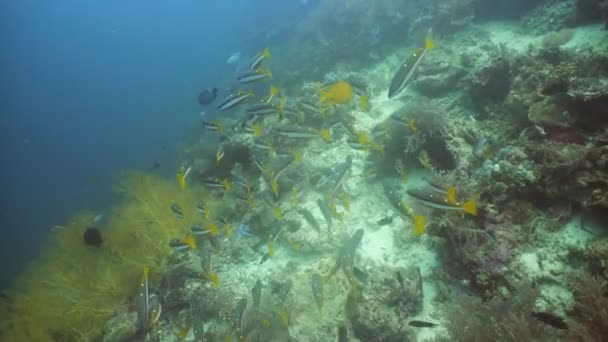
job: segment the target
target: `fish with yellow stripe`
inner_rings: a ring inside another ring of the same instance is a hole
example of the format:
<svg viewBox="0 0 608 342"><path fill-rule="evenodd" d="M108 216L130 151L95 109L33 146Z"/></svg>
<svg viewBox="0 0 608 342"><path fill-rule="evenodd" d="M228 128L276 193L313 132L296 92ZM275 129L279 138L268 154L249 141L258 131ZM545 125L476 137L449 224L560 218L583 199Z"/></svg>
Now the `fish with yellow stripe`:
<svg viewBox="0 0 608 342"><path fill-rule="evenodd" d="M406 62L401 64L394 76L391 82L388 93L388 99L393 98L403 91L411 82L415 77L418 69L425 57L428 55L429 51L436 47L429 34L426 35L424 48L420 48L416 49Z"/></svg>

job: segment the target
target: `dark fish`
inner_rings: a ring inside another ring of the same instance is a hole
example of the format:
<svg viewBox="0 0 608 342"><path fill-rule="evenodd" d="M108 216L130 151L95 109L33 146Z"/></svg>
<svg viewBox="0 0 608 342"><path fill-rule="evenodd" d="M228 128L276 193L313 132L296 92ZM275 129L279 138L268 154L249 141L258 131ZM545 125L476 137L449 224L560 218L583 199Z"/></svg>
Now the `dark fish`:
<svg viewBox="0 0 608 342"><path fill-rule="evenodd" d="M396 273L397 279L400 285L401 290L404 291L404 282L402 274L399 270Z"/></svg>
<svg viewBox="0 0 608 342"><path fill-rule="evenodd" d="M377 225L382 226L384 226L392 223L393 221L393 217L391 216L387 216L377 221Z"/></svg>
<svg viewBox="0 0 608 342"><path fill-rule="evenodd" d="M270 258L270 254L268 253L266 253L266 255L265 253L261 259L259 264L263 264L265 262Z"/></svg>
<svg viewBox="0 0 608 342"><path fill-rule="evenodd" d="M321 212L327 223L328 227L328 231L331 231L332 221L331 211L326 200L319 198L316 202Z"/></svg>
<svg viewBox="0 0 608 342"><path fill-rule="evenodd" d="M311 277L311 281L312 289L313 294L319 311L322 312L324 295L323 297L323 287L322 280L321 276L317 273L313 273Z"/></svg>
<svg viewBox="0 0 608 342"><path fill-rule="evenodd" d="M402 64L397 72L394 76L391 83L388 94L388 98L392 98L400 93L414 78L417 70L422 61L431 49L435 47L435 46L431 39L427 36L425 40L425 47L417 49L406 62Z"/></svg>
<svg viewBox="0 0 608 342"><path fill-rule="evenodd" d="M236 331L238 335L236 336L240 336L242 333L241 329L242 325L243 315L247 306L247 297L242 297L237 304L233 309L231 316L232 322Z"/></svg>
<svg viewBox="0 0 608 342"><path fill-rule="evenodd" d="M217 122L211 121L206 121L204 122L203 123L203 127L208 130L223 133L224 128L222 124Z"/></svg>
<svg viewBox="0 0 608 342"><path fill-rule="evenodd" d="M409 326L421 328L432 328L437 326L438 324L430 322L414 320L408 323Z"/></svg>
<svg viewBox="0 0 608 342"><path fill-rule="evenodd" d="M330 189L329 196L329 200L333 202L335 195L342 185L347 177L351 169L352 165L352 156L348 155L343 163L338 164L332 168L329 180L329 184L328 186Z"/></svg>
<svg viewBox="0 0 608 342"><path fill-rule="evenodd" d="M150 167L149 171L153 171L159 169L161 165L159 161L154 161L153 165Z"/></svg>
<svg viewBox="0 0 608 342"><path fill-rule="evenodd" d="M547 312L532 312L532 316L539 320L540 321L557 329L566 330L568 330L568 326L566 322L561 318L551 313Z"/></svg>
<svg viewBox="0 0 608 342"><path fill-rule="evenodd" d="M196 236L200 236L209 234L209 230L203 228L198 225L193 225L191 228L191 233Z"/></svg>
<svg viewBox="0 0 608 342"><path fill-rule="evenodd" d="M198 97L198 101L201 106L205 106L211 104L215 99L217 95L218 89L216 88L208 88L202 91L201 91Z"/></svg>
<svg viewBox="0 0 608 342"><path fill-rule="evenodd" d="M279 300L280 306L282 307L291 289L293 284L291 280L287 280L286 282L280 285L277 292L277 296Z"/></svg>
<svg viewBox="0 0 608 342"><path fill-rule="evenodd" d="M184 241L179 239L174 239L170 241L169 246L173 248L176 251L183 252L181 251L186 251L190 248L188 244Z"/></svg>
<svg viewBox="0 0 608 342"><path fill-rule="evenodd" d="M257 315L259 313L259 309L261 297L262 285L261 281L258 279L252 289L252 293L253 307Z"/></svg>
<svg viewBox="0 0 608 342"><path fill-rule="evenodd" d="M341 247L338 253L336 263L335 265L327 277L327 279L331 278L339 269L343 270L349 279L353 279L354 259L356 251L362 239L364 233L364 229L358 229L353 235L353 236L346 240Z"/></svg>
<svg viewBox="0 0 608 342"><path fill-rule="evenodd" d="M88 246L100 247L103 241L103 239L101 233L97 228L93 227L88 227L85 231L83 235L83 237L85 244L90 245Z"/></svg>
<svg viewBox="0 0 608 342"><path fill-rule="evenodd" d="M170 208L176 217L181 219L184 217L183 212L181 208L177 203L173 202Z"/></svg>
<svg viewBox="0 0 608 342"><path fill-rule="evenodd" d="M303 216L308 223L308 224L312 226L314 230L320 233L320 227L318 223L314 217L311 212L305 209L298 209L297 212Z"/></svg>

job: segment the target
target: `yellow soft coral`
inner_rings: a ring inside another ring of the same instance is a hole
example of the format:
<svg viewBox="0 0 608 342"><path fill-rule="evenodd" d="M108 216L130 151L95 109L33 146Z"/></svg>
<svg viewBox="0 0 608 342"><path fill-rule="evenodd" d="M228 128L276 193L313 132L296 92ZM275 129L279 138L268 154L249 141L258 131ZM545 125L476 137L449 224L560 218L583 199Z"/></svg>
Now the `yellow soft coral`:
<svg viewBox="0 0 608 342"><path fill-rule="evenodd" d="M344 104L350 102L353 96L353 88L348 82L344 81L337 81L329 86L326 90L320 90L320 103L339 104Z"/></svg>
<svg viewBox="0 0 608 342"><path fill-rule="evenodd" d="M124 197L121 204L116 207L106 221L105 225L98 227L104 240L100 247L87 246L83 240L83 231L94 223L94 213L84 212L76 215L66 224L52 231L40 255L14 282L9 291L11 299L10 306L0 311L0 318L4 323L0 333L0 341L54 341L58 335L65 340L92 340L100 335L106 321L112 316L116 309L134 295L136 280L144 266L149 266L152 273L157 274L164 271L166 258L171 251L168 243L172 238L187 236L190 222L202 220L194 205L202 200L209 207L214 207L214 202L203 194L190 189L181 190L174 186L173 181L140 172L130 172L121 176L116 188ZM170 207L172 202L179 203L183 213L183 218L176 217Z"/></svg>

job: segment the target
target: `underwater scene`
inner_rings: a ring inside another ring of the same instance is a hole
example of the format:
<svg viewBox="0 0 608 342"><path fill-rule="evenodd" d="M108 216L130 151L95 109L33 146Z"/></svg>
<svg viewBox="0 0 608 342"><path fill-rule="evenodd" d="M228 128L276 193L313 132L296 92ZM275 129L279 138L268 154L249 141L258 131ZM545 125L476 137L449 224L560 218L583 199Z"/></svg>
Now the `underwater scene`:
<svg viewBox="0 0 608 342"><path fill-rule="evenodd" d="M27 0L3 6L3 101L3 136L4 196L2 259L4 278L0 299L0 342L82 341L310 341L314 342L423 341L608 341L608 0L313 0L193 2L120 2L44 3ZM25 126L47 137L20 133ZM69 38L69 49L52 43ZM36 39L24 39L16 34L37 33Z"/></svg>

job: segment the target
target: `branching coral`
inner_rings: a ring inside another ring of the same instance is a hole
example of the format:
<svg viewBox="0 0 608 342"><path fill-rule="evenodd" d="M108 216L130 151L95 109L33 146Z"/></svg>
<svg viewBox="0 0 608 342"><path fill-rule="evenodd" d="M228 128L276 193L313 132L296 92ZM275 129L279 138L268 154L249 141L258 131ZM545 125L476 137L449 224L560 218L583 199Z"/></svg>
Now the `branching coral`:
<svg viewBox="0 0 608 342"><path fill-rule="evenodd" d="M174 182L138 172L133 172L121 177L116 189L126 195L123 204L116 208L105 226L99 227L104 240L100 247L89 246L84 243L82 234L86 228L93 224L93 214L88 212L76 215L68 224L53 231L39 259L28 268L16 281L10 294L11 302L3 320L8 323L1 336L3 341L15 341L88 340L100 335L105 322L121 304L126 302L134 293L135 286L144 266L148 266L155 273L163 270L165 258L170 251L168 243L171 238L185 236L194 218L198 215L195 211L195 198L205 198L189 190L181 191ZM170 208L172 200L182 204L183 218L177 218Z"/></svg>

